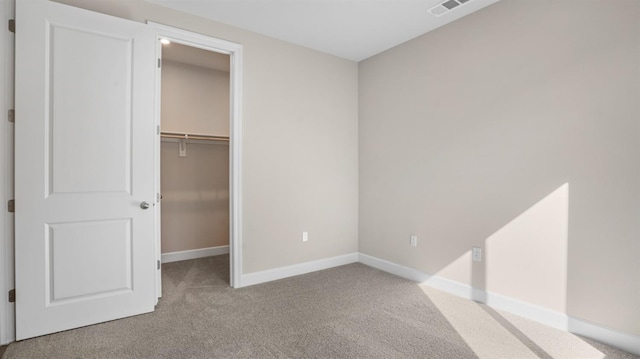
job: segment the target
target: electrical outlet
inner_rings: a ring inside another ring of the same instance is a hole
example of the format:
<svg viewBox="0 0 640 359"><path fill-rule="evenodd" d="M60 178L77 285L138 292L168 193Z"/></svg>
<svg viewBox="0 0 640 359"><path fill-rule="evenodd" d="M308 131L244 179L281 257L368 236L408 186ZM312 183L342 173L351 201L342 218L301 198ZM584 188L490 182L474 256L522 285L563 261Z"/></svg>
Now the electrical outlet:
<svg viewBox="0 0 640 359"><path fill-rule="evenodd" d="M309 238L308 237L308 232L303 232L302 235L302 240L303 242L307 242Z"/></svg>
<svg viewBox="0 0 640 359"><path fill-rule="evenodd" d="M472 247L472 257L473 261L480 262L482 261L482 249L479 247Z"/></svg>
<svg viewBox="0 0 640 359"><path fill-rule="evenodd" d="M410 238L410 245L413 247L417 247L417 235L411 235Z"/></svg>

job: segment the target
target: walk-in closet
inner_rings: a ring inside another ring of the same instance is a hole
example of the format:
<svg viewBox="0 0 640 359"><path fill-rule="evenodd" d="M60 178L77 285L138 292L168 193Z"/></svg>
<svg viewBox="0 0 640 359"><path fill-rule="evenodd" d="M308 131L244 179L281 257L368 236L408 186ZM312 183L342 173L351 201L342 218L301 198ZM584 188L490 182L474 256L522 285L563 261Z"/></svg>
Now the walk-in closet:
<svg viewBox="0 0 640 359"><path fill-rule="evenodd" d="M169 42L162 47L161 98L160 187L162 196L161 207L161 250L163 263L216 255L228 255L229 249L229 91L229 71L230 59L227 55Z"/></svg>

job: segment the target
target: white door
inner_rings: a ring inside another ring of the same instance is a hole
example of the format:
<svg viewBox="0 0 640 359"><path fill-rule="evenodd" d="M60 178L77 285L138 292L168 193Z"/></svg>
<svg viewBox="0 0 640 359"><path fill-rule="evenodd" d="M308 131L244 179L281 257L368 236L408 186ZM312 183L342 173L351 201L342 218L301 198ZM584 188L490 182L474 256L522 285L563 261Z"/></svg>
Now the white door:
<svg viewBox="0 0 640 359"><path fill-rule="evenodd" d="M91 12L44 0L16 0L16 106L15 147L16 323L17 340L152 311L156 302L155 289L156 264L154 234L155 227L154 164L154 100L155 36L146 25Z"/></svg>

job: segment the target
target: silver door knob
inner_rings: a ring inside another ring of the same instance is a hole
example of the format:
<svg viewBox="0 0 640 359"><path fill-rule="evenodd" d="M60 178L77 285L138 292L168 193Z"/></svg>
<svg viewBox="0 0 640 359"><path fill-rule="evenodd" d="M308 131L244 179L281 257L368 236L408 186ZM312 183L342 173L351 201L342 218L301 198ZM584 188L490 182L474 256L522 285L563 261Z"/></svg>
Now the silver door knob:
<svg viewBox="0 0 640 359"><path fill-rule="evenodd" d="M145 210L149 208L149 203L145 202L147 201L142 201L144 202L141 202L140 207L141 208Z"/></svg>

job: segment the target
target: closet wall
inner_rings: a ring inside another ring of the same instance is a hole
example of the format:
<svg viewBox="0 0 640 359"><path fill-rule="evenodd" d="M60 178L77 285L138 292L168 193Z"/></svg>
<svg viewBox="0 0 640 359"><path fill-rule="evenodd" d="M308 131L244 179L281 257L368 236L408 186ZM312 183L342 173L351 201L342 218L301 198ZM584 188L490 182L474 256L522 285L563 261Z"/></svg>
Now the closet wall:
<svg viewBox="0 0 640 359"><path fill-rule="evenodd" d="M229 71L219 70L167 59L165 54L170 53L168 49L163 49L162 80L162 102L161 106L162 116L162 131L220 135L229 136ZM164 47L181 47L177 51L188 47L176 44L169 44ZM220 56L229 59L228 55L213 54L208 56ZM207 51L195 49L186 51L200 51L207 54Z"/></svg>
<svg viewBox="0 0 640 359"><path fill-rule="evenodd" d="M161 143L161 189L163 197L161 209L162 253L229 245L229 142L195 141L186 141L186 157L179 156L180 141L164 139ZM209 52L172 43L163 47L161 125L162 132L173 132L222 136L229 136L229 56Z"/></svg>

